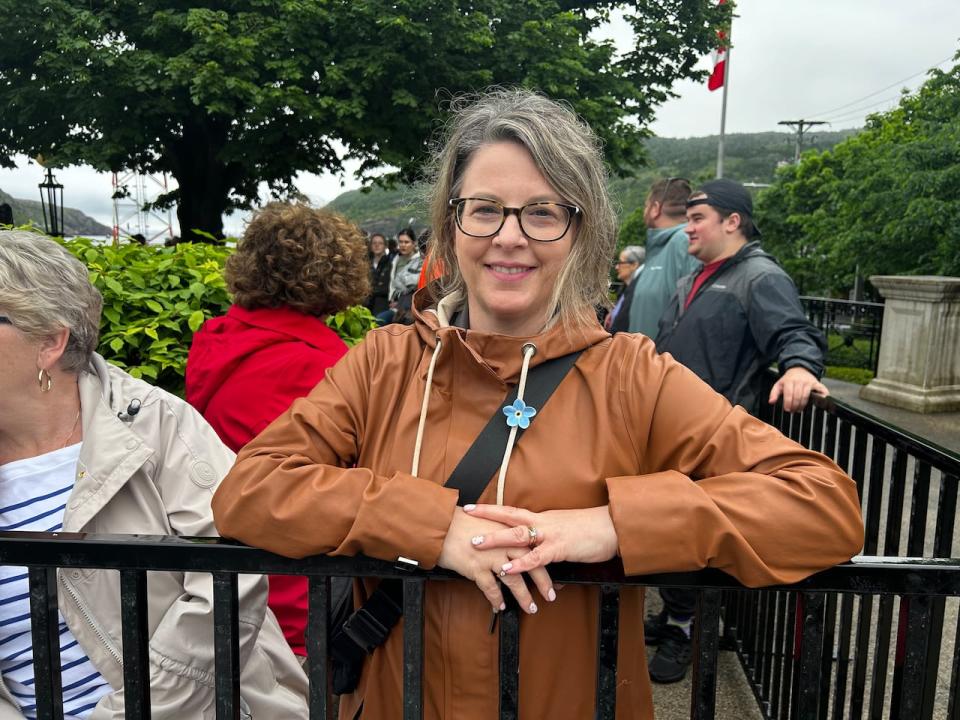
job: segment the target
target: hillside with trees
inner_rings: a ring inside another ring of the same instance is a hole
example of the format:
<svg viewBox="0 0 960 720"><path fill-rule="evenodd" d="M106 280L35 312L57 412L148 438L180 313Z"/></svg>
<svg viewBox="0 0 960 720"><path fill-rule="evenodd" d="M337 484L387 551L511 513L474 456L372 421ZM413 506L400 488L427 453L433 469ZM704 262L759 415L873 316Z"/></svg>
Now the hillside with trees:
<svg viewBox="0 0 960 720"><path fill-rule="evenodd" d="M77 209L66 207L64 211L64 231L66 236L79 236L96 237L110 235L112 231L110 227L104 225ZM42 229L44 225L41 202L14 198L0 189L0 203L6 203L12 206L14 225L25 225L31 223L35 226Z"/></svg>
<svg viewBox="0 0 960 720"><path fill-rule="evenodd" d="M616 177L611 180L611 191L617 203L623 220L642 207L649 187L656 178L667 176L686 177L696 184L714 178L718 136L680 139L653 137L644 141L644 152L650 163L625 177ZM377 187L343 193L330 203L329 207L343 213L370 232L394 233L414 218L416 229L425 228L426 221L422 193L414 186L401 185L390 189ZM792 160L794 153L794 136L788 133L771 132L765 133L729 135L726 139L725 175L743 182L764 184L773 183L778 165ZM853 135L855 131L846 130L837 132L821 132L809 138L805 149L824 150Z"/></svg>

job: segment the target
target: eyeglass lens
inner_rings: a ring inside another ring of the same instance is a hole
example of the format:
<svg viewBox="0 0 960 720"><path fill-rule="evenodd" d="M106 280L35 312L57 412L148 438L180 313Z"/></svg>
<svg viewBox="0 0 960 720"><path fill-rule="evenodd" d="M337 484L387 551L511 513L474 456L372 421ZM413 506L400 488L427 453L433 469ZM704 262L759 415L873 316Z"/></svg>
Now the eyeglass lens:
<svg viewBox="0 0 960 720"><path fill-rule="evenodd" d="M540 202L526 205L519 209L519 220L521 229L525 235L534 240L548 242L560 239L569 227L571 216L570 209L560 204L549 202ZM457 202L457 219L461 230L466 234L478 237L488 237L498 233L505 221L506 214L512 210L494 201L475 198L465 198Z"/></svg>

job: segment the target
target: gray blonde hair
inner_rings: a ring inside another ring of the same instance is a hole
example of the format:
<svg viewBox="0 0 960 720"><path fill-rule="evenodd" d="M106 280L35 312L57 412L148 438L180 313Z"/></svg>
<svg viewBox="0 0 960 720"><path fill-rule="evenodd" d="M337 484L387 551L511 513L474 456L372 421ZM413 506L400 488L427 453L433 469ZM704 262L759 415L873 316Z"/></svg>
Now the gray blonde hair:
<svg viewBox="0 0 960 720"><path fill-rule="evenodd" d="M621 256L626 255L628 262L639 264L643 264L645 258L646 252L644 247L635 245L627 245L621 251Z"/></svg>
<svg viewBox="0 0 960 720"><path fill-rule="evenodd" d="M445 276L440 281L440 296L466 290L457 262L454 244L455 219L447 201L459 195L465 170L474 152L486 145L503 141L514 142L525 148L546 180L564 200L581 208L575 239L559 276L544 323L557 314L566 328L596 321L595 306L607 304L609 261L616 241L616 217L607 192L607 175L597 135L568 107L529 90L496 88L478 95L461 96L451 103L452 118L431 164L429 192L431 224L430 255L440 261Z"/></svg>
<svg viewBox="0 0 960 720"><path fill-rule="evenodd" d="M62 370L77 374L86 368L97 345L102 304L102 295L90 282L87 268L59 244L42 235L27 231L0 230L0 312L8 316L13 326L29 338L42 340L64 328L69 330L70 335L59 365Z"/></svg>

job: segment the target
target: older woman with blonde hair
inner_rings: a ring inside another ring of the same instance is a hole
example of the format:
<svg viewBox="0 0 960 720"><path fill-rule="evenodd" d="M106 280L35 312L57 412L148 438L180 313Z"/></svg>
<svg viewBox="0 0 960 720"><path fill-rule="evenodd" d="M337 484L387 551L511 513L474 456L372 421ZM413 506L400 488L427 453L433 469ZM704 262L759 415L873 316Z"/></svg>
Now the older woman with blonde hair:
<svg viewBox="0 0 960 720"><path fill-rule="evenodd" d="M235 458L197 412L183 401L116 368L95 352L102 304L100 293L89 283L87 268L56 242L26 231L0 231L0 468L0 530L202 536L215 535L210 504L213 491ZM204 573L151 572L149 579L148 616L152 718L214 717L213 596L211 576ZM97 720L124 716L119 575L114 571L59 572L60 645L64 716ZM306 681L266 605L266 581L262 577L242 576L240 582L241 701L255 717L304 718ZM0 719L35 717L34 676L48 668L33 668L28 583L24 567L0 567Z"/></svg>
<svg viewBox="0 0 960 720"><path fill-rule="evenodd" d="M431 253L447 270L435 297L422 290L414 300L415 325L375 330L328 373L324 381L243 449L213 501L218 528L226 535L290 556L363 554L393 561L400 557L457 571L465 581L435 583L425 592L424 717L478 720L496 717L498 704L498 640L489 623L511 594L525 614L521 618L519 717L593 718L596 670L598 587L552 585L551 562L600 562L619 556L628 575L719 567L750 586L793 581L848 558L862 547L862 526L855 484L827 458L803 448L729 403L642 336L608 334L599 326L594 308L604 300L616 226L597 138L567 107L527 90L498 90L458 103L433 168ZM644 654L642 590L622 590L616 708L618 718L652 718L652 699ZM367 656L355 691L341 699L341 717L353 718L361 706L364 720L395 717L402 698L402 635L398 626ZM483 467L478 503L470 496L459 467L463 461ZM479 458L471 448L477 437L499 440ZM380 592L374 582L364 580L359 598Z"/></svg>

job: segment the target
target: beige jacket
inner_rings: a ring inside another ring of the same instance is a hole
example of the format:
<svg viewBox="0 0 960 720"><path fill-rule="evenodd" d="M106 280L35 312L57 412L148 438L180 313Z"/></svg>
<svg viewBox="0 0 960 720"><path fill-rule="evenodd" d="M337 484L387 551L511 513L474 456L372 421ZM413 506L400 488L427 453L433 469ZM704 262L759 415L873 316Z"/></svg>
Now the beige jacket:
<svg viewBox="0 0 960 720"><path fill-rule="evenodd" d="M89 370L80 376L83 439L75 486L68 500L63 529L68 532L201 536L216 536L210 505L212 494L235 458L198 413L182 400L127 374L95 355ZM186 720L214 718L213 603L212 580L208 573L153 572L148 575L152 718ZM306 678L265 604L268 584L263 576L240 575L240 605L241 698L245 716L265 720L306 718ZM120 720L124 713L119 572L66 568L59 571L59 607L71 631L98 671L114 689L95 707L90 720ZM4 684L0 682L0 720L22 717ZM117 417L135 398L141 401L141 410L128 422Z"/></svg>
<svg viewBox="0 0 960 720"><path fill-rule="evenodd" d="M581 348L586 349L512 452L503 502L536 511L608 505L628 575L718 567L750 586L792 582L850 557L861 549L863 530L856 487L829 459L803 448L725 400L669 356L657 355L650 339L623 333L612 338L597 325L567 335L559 324L532 338L507 337L450 327L445 299L437 313L424 308L425 295L417 294L417 324L376 329L333 368L307 398L300 399L242 451L212 502L221 533L290 556L361 553L390 561L403 554L430 568L436 563L457 502L457 491L442 486L492 414L498 413L509 385L518 383L524 343L538 346L530 367ZM498 636L489 632L490 605L472 582L430 583L425 597L425 717L431 720L490 720L498 715ZM596 671L598 587L568 586L534 615L520 617L519 718L593 718ZM652 717L652 700L644 653L642 590L630 588L621 593L616 717L633 720ZM403 676L402 635L399 625L367 661L357 692L341 699L341 718L350 718L363 702L363 720L392 720L400 715ZM417 477L411 474L420 417L425 417ZM496 473L480 501L495 502ZM359 593L369 593L374 582L364 582Z"/></svg>

